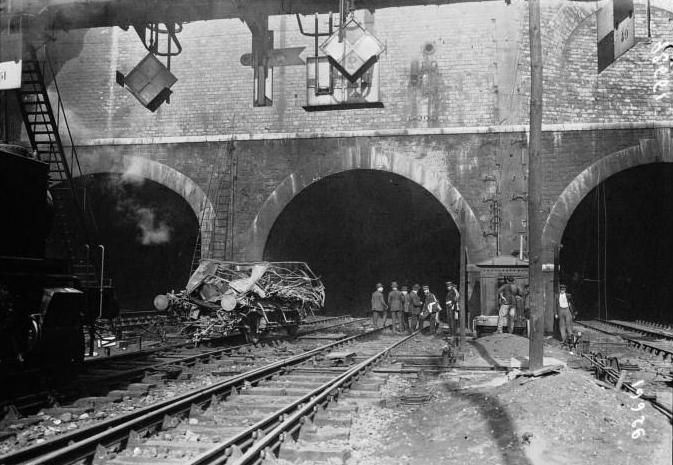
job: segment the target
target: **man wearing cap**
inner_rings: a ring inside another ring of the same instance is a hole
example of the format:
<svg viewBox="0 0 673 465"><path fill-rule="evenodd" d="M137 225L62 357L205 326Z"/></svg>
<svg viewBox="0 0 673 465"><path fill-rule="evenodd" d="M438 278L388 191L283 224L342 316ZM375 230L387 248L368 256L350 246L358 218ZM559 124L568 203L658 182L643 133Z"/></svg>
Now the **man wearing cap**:
<svg viewBox="0 0 673 465"><path fill-rule="evenodd" d="M410 319L410 331L416 331L419 321L419 316L423 305L420 296L417 294L421 287L417 284L412 285L412 290L409 295L410 301L410 308L411 312Z"/></svg>
<svg viewBox="0 0 673 465"><path fill-rule="evenodd" d="M447 289L446 300L445 299L446 306L446 310L448 314L448 324L450 325L450 329L453 335L455 335L458 329L459 315L458 301L459 297L459 293L455 285L452 281L446 282Z"/></svg>
<svg viewBox="0 0 673 465"><path fill-rule="evenodd" d="M522 290L514 282L514 278L511 276L506 276L506 282L498 289L498 293L500 305L498 322L497 327L497 332L501 334L504 324L507 320L508 329L509 333L513 333L514 327L514 318L516 314L516 296L523 296Z"/></svg>
<svg viewBox="0 0 673 465"><path fill-rule="evenodd" d="M397 282L392 282L391 285L392 290L388 293L388 304L392 317L392 330L395 332L401 331L401 315L404 309L404 295L398 290L398 286Z"/></svg>
<svg viewBox="0 0 673 465"><path fill-rule="evenodd" d="M421 314L421 331L423 327L424 320L428 319L430 323L429 334L434 335L436 330L436 317L438 312L441 311L441 307L439 304L438 300L435 296L430 290L428 285L424 285L423 289L425 297Z"/></svg>
<svg viewBox="0 0 673 465"><path fill-rule="evenodd" d="M566 285L561 284L560 287L557 310L555 316L559 321L559 328L561 336L561 341L564 342L573 334L573 327L572 304L570 294L566 294Z"/></svg>
<svg viewBox="0 0 673 465"><path fill-rule="evenodd" d="M404 304L403 311L401 315L402 331L409 331L410 327L409 317L410 315L412 305L411 301L411 297L408 292L408 286L402 286L401 291L404 298Z"/></svg>
<svg viewBox="0 0 673 465"><path fill-rule="evenodd" d="M388 307L385 301L383 294L383 284L377 282L376 289L372 295L371 301L372 315L372 320L374 328L378 328L378 320L383 317L383 324L385 327L386 319L386 311Z"/></svg>

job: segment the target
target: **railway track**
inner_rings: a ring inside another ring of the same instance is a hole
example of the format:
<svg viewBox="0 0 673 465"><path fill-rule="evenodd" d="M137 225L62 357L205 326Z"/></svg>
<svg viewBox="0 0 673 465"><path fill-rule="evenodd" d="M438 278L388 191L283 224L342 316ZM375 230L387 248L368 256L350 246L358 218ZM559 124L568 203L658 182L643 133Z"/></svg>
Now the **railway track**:
<svg viewBox="0 0 673 465"><path fill-rule="evenodd" d="M377 329L343 339L234 375L227 379L126 414L63 435L46 442L0 457L0 464L70 464L82 461L113 465L144 464L193 464L256 463L266 454L278 452L285 441L297 436L301 427L320 423L339 424L358 403L345 407L336 406L331 415L323 409L337 398L343 398L345 388L369 401L377 399L371 388L381 382L380 375L368 374L369 369L386 356L390 350L414 336L380 336ZM357 382L362 390L353 389Z"/></svg>
<svg viewBox="0 0 673 465"><path fill-rule="evenodd" d="M609 381L615 385L619 389L623 389L632 394L636 395L640 398L649 402L654 408L662 413L673 423L673 409L657 400L656 396L644 395L643 390L638 388L636 383L632 384L623 380L622 372L608 365L598 356L594 354L583 354L582 357L590 362L594 368L597 378Z"/></svg>
<svg viewBox="0 0 673 465"><path fill-rule="evenodd" d="M216 370L219 377L228 372L239 373L246 360L253 364L255 358L264 357L263 347L273 351L276 346L288 338L284 337L280 339L270 338L257 345L247 344L214 348L188 348L186 343L176 344L141 352L132 352L88 360L84 370L71 382L8 399L0 403L1 419L10 414L10 419L20 419L25 423L43 409L48 414L58 411L68 412L68 406L74 406L71 410L77 415L84 398L90 404L97 405L119 401L128 395L135 397L146 394L142 386L160 385L167 379L190 378L195 374L203 373L210 363L218 366ZM353 319L349 317L324 318L309 326L301 335L317 333L335 328L361 323L368 319ZM345 333L328 335L332 339L345 337ZM223 366L230 361L228 368ZM3 432L0 426L0 437Z"/></svg>
<svg viewBox="0 0 673 465"><path fill-rule="evenodd" d="M606 334L619 337L625 341L629 345L653 354L662 356L664 360L668 360L673 361L673 331L666 330L654 327L648 328L641 324L637 324L612 320L594 320L590 321L576 321L575 323L581 326Z"/></svg>

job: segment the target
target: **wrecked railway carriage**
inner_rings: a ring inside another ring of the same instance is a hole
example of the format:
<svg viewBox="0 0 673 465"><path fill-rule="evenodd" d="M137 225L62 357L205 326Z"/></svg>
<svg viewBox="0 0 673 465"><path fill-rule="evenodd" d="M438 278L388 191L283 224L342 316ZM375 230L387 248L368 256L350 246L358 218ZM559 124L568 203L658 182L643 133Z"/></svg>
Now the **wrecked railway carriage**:
<svg viewBox="0 0 673 465"><path fill-rule="evenodd" d="M154 303L158 310L167 312L169 317L186 323L186 329L196 342L208 338L229 335L241 332L250 340L256 340L261 333L272 329L285 328L292 336L307 315L323 308L325 296L324 285L305 262L269 262L239 263L208 259L203 261L189 279L186 289L180 292L156 296Z"/></svg>

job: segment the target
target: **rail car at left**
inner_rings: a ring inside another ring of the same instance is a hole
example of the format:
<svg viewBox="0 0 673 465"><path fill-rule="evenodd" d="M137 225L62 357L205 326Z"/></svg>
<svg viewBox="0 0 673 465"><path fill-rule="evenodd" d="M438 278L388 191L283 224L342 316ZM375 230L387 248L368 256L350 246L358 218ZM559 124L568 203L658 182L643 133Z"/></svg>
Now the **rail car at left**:
<svg viewBox="0 0 673 465"><path fill-rule="evenodd" d="M31 156L31 152L21 146L0 145L0 211L3 216L0 245L0 367L2 372L29 367L76 367L83 361L85 344L83 326L86 311L86 295L72 271L72 262L66 259L47 259L45 253L46 241L54 221L54 209L49 187L49 165Z"/></svg>

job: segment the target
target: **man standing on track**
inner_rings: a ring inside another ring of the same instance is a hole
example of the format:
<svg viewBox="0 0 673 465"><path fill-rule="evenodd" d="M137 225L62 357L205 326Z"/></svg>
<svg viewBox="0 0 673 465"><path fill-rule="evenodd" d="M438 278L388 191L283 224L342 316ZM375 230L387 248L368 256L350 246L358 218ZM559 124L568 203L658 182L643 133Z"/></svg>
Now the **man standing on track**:
<svg viewBox="0 0 673 465"><path fill-rule="evenodd" d="M514 279L511 275L506 277L507 282L498 289L498 295L500 304L498 324L497 325L497 332L502 334L502 329L507 319L508 331L513 334L514 326L514 317L516 314L516 296L522 296L523 294L522 290L514 283Z"/></svg>
<svg viewBox="0 0 673 465"><path fill-rule="evenodd" d="M409 295L411 304L411 318L410 333L418 329L419 317L421 312L422 306L422 302L418 293L421 287L417 284L412 285L412 290Z"/></svg>
<svg viewBox="0 0 673 465"><path fill-rule="evenodd" d="M386 319L386 311L388 307L385 301L383 294L383 285L377 282L376 289L372 295L371 301L372 315L372 320L374 328L378 328L378 320L383 317L383 324L385 327Z"/></svg>
<svg viewBox="0 0 673 465"><path fill-rule="evenodd" d="M412 305L411 301L411 297L408 292L408 286L402 286L401 291L403 295L404 299L404 306L402 314L402 331L409 331L410 327L409 317L410 315Z"/></svg>
<svg viewBox="0 0 673 465"><path fill-rule="evenodd" d="M455 337L458 329L459 317L459 312L458 305L459 293L454 283L450 281L446 282L447 289L446 300L445 299L446 306L446 310L448 314L448 320L447 322L450 326L450 330Z"/></svg>
<svg viewBox="0 0 673 465"><path fill-rule="evenodd" d="M421 316L421 331L423 328L424 319L428 319L430 323L429 334L434 336L436 329L436 321L437 313L442 310L436 297L430 290L428 285L424 285L423 289L425 296Z"/></svg>
<svg viewBox="0 0 673 465"><path fill-rule="evenodd" d="M572 304L570 295L566 293L566 285L562 284L560 286L560 291L558 301L558 309L555 316L559 321L559 328L561 336L561 340L564 344L573 333L573 325Z"/></svg>
<svg viewBox="0 0 673 465"><path fill-rule="evenodd" d="M392 289L388 295L388 305L390 309L392 316L392 328L393 332L397 332L402 330L401 323L401 319L404 308L404 295L398 290L398 286L397 282L392 282L391 287Z"/></svg>

